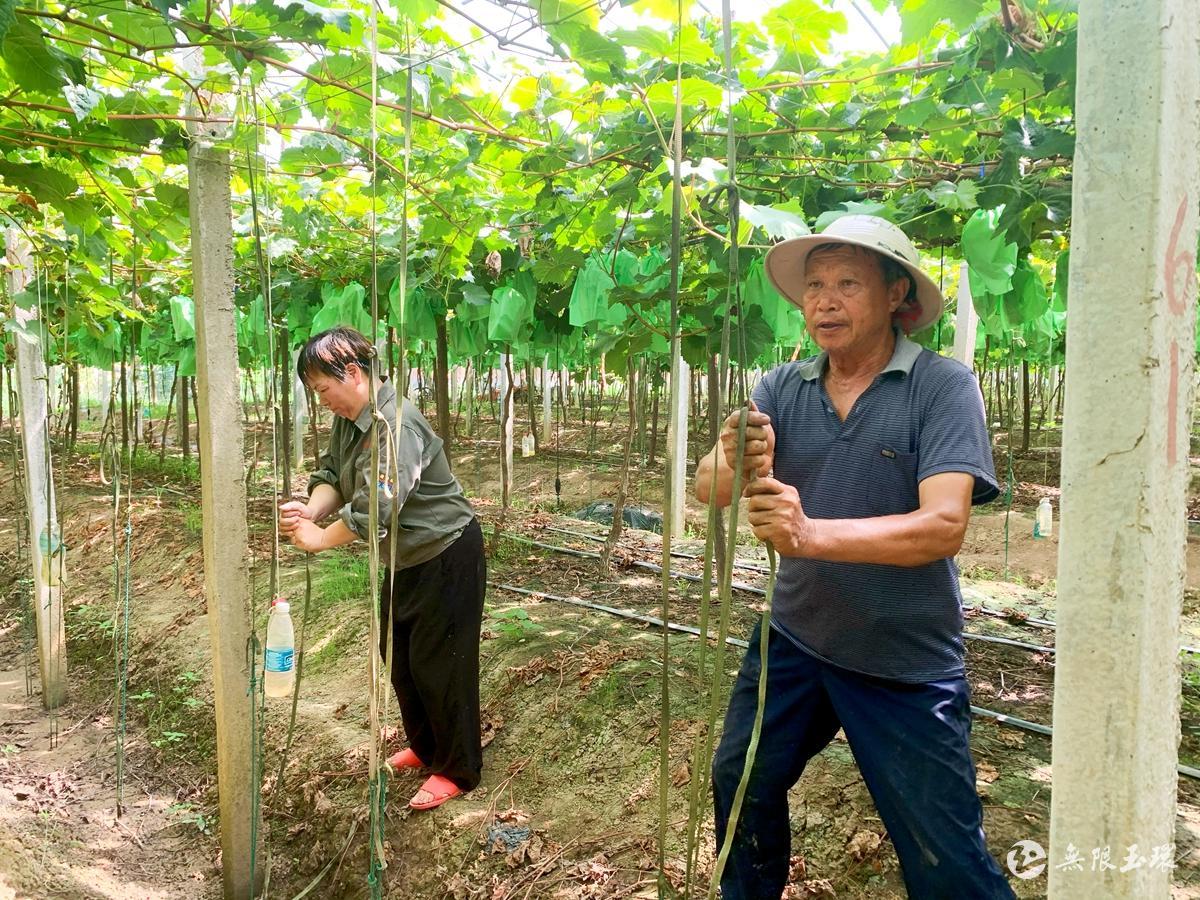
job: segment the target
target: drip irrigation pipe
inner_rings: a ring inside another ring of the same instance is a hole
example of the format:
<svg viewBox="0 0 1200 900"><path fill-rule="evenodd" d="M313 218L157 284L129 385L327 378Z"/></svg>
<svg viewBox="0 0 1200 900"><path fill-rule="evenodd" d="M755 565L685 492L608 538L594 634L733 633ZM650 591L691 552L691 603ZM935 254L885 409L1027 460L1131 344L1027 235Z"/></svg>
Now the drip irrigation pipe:
<svg viewBox="0 0 1200 900"><path fill-rule="evenodd" d="M603 536L589 534L547 525L546 530L596 542L603 543L608 539ZM736 560L732 563L735 567L762 574L769 574L769 568ZM690 560L703 560L703 555L688 553L676 550L671 550L671 557Z"/></svg>
<svg viewBox="0 0 1200 900"><path fill-rule="evenodd" d="M662 618L636 613L628 609L624 610L571 597L565 597L544 592L527 589L511 585L488 582L494 588L598 611L661 628L663 624ZM697 627L675 623L667 623L666 627L672 631L700 637L701 631ZM749 645L747 641L728 636L725 639L726 643L746 649ZM709 639L715 639L715 635L710 632Z"/></svg>
<svg viewBox="0 0 1200 900"><path fill-rule="evenodd" d="M604 605L591 603L578 598L561 596L542 591L536 591L511 585L489 582L494 588L541 599L593 610L662 628L663 623L660 618ZM1053 733L1052 727L971 704L970 709L975 716L991 719L997 723L1014 727L1037 734L1052 737ZM700 637L700 628L669 622L666 627L670 630ZM1178 763L1177 768L1178 773L1194 779L1200 779L1200 769ZM750 645L744 640L727 636L726 643L746 649ZM710 632L709 639L716 639Z"/></svg>
<svg viewBox="0 0 1200 900"><path fill-rule="evenodd" d="M545 457L570 459L602 465L623 465L623 457L615 454L564 448L557 450L546 448L539 448L536 455ZM475 447L498 447L502 444L499 440L486 439L456 438L456 446L465 449ZM635 462L631 462L631 467L651 473L655 471L650 467L640 465ZM688 472L694 472L696 466L695 462L689 459L686 464Z"/></svg>
<svg viewBox="0 0 1200 900"><path fill-rule="evenodd" d="M505 534L505 539L511 540L568 555L592 559L600 559L602 554L578 550L545 543L526 538ZM656 564L638 560L631 560L627 564L631 567L640 569L658 574L662 574L662 567ZM765 597L766 593L763 589L736 581L731 583L733 588ZM699 583L703 580L700 576L679 572L672 570L669 574L675 578Z"/></svg>
<svg viewBox="0 0 1200 900"><path fill-rule="evenodd" d="M1036 652L1055 653L1055 648L1042 646L1008 639L968 633L969 638L1014 646ZM981 604L977 605L964 603L961 608L965 611L973 611L1012 622L1013 616L1005 611L992 609ZM546 530L591 541L602 543L607 539L603 537L552 526L547 526ZM1032 617L1025 617L1012 624L1027 624L1048 628L1052 630L1056 629L1056 622ZM735 567L762 574L767 574L768 570L764 567L736 560L732 563ZM672 550L671 557L692 560L702 559L701 555ZM755 593L761 593L760 589L735 583L735 587ZM1184 646L1180 651L1185 653L1200 654L1200 648ZM695 577L681 573L671 573L677 577L689 579Z"/></svg>
<svg viewBox="0 0 1200 900"><path fill-rule="evenodd" d="M1009 646L1037 653L1055 654L1055 648L1038 645L1006 638L979 634L964 631L964 638ZM553 545L526 538L505 534L505 539L576 557L592 559L601 559L601 554ZM765 597L766 593L762 588L735 581L731 583L733 589ZM662 574L662 567L656 564L642 561L634 560L628 563L629 566L658 574ZM702 582L702 577L672 570L669 574L674 578L694 582Z"/></svg>
<svg viewBox="0 0 1200 900"><path fill-rule="evenodd" d="M1014 624L1027 624L1053 630L1057 629L1056 621L1032 617L1022 617L1017 622L1009 612L993 609L981 604L970 604L964 603L961 608L965 611L972 611L1009 621ZM603 543L607 538L547 525L546 530L596 542ZM1008 643L1028 649L1044 652L1055 653L1054 648L1014 642L998 638L994 639L976 635L979 639L990 640L1001 643ZM735 560L733 565L738 568L766 575L769 571L764 567L741 561ZM702 559L701 555L672 550L671 557L692 560ZM1200 655L1200 648L1185 645L1180 648L1181 653ZM745 587L753 592L760 592L757 588ZM677 577L689 577L681 574ZM735 583L735 587L741 586Z"/></svg>
<svg viewBox="0 0 1200 900"><path fill-rule="evenodd" d="M977 611L994 617L1007 619L1011 621L1013 617L1008 613L998 610L991 609L982 605L973 605L963 604L963 609ZM1046 628L1052 630L1057 630L1057 622L1050 620L1030 617L1020 618L1019 624L1029 624ZM1179 648L1181 653L1200 655L1200 648L1184 645Z"/></svg>

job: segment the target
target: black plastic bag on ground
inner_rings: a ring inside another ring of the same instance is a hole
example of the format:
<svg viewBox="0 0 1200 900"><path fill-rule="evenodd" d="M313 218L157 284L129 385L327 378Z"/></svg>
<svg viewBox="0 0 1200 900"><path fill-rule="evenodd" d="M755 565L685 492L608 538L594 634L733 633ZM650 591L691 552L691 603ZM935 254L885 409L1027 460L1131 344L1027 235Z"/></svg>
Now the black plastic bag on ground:
<svg viewBox="0 0 1200 900"><path fill-rule="evenodd" d="M643 508L625 505L622 516L624 524L632 528L662 533L663 525L661 515ZM571 514L572 518L608 525L612 525L614 505L611 501L593 501L586 507Z"/></svg>

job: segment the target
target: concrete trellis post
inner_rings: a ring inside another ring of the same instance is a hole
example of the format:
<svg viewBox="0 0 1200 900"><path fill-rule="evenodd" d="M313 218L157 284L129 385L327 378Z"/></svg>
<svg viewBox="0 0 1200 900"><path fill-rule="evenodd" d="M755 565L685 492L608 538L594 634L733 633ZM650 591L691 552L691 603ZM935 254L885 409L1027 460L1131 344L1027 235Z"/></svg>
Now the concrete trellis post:
<svg viewBox="0 0 1200 900"><path fill-rule="evenodd" d="M1070 311L1063 459L1063 509L1058 577L1058 615L1049 896L1056 899L1168 897L1171 890L1179 739L1179 624L1185 568L1185 493L1188 477L1196 286L1197 206L1200 198L1200 27L1193 0L1124 0L1080 4L1077 121L1070 276ZM1059 865L1075 853L1086 860L1080 871ZM1112 868L1090 865L1107 848Z"/></svg>
<svg viewBox="0 0 1200 900"><path fill-rule="evenodd" d="M968 265L964 262L960 268L959 288L953 357L968 367L973 369L979 317L974 307L968 279Z"/></svg>
<svg viewBox="0 0 1200 900"><path fill-rule="evenodd" d="M671 384L671 399L668 432L668 444L671 461L670 468L673 529L676 535L682 535L685 523L684 515L686 494L686 472L688 448L688 419L690 379L690 367L680 358L678 384Z"/></svg>
<svg viewBox="0 0 1200 900"><path fill-rule="evenodd" d="M214 670L218 787L224 895L227 900L251 898L255 892L252 876L252 799L259 790L251 751L252 699L248 694L254 660L248 650L252 626L246 555L247 533L237 341L233 304L232 219L228 152L207 146L202 136L195 136L188 155L192 261L194 287L198 405L200 421L199 455L202 474L203 551L208 615Z"/></svg>
<svg viewBox="0 0 1200 900"><path fill-rule="evenodd" d="M53 474L48 443L49 410L47 392L48 381L41 340L17 335L11 339L15 341L17 357L15 370L20 401L22 445L26 469L25 485L29 527L39 663L43 705L48 711L61 706L67 698L67 661L61 590L65 567L64 536L59 534ZM29 244L17 229L11 227L6 233L9 291L13 296L24 289L34 268ZM37 305L26 309L13 305L16 322L35 336L39 329Z"/></svg>

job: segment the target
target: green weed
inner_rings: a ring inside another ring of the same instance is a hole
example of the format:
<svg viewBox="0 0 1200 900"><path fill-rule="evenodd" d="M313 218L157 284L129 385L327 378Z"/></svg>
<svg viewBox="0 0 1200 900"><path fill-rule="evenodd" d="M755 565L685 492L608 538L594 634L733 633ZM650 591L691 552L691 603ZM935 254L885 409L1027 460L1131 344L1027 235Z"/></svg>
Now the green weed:
<svg viewBox="0 0 1200 900"><path fill-rule="evenodd" d="M180 508L183 518L184 529L191 534L201 534L203 530L203 518L201 506L186 502L180 506Z"/></svg>
<svg viewBox="0 0 1200 900"><path fill-rule="evenodd" d="M205 835L212 835L212 831L215 820L197 809L191 802L179 802L171 805L168 810L179 814L181 823L192 825L201 833Z"/></svg>
<svg viewBox="0 0 1200 900"><path fill-rule="evenodd" d="M204 758L211 754L213 741L211 717L204 701L195 695L195 689L203 677L194 671L184 671L176 676L164 690L160 679L154 684L157 690L145 688L127 698L145 719L150 744L159 750L182 744L185 740L190 742L189 756Z"/></svg>
<svg viewBox="0 0 1200 900"><path fill-rule="evenodd" d="M497 613L489 613L484 623L485 628L496 632L504 639L514 642L520 642L544 630L543 626L532 620L526 610L519 608L511 608Z"/></svg>

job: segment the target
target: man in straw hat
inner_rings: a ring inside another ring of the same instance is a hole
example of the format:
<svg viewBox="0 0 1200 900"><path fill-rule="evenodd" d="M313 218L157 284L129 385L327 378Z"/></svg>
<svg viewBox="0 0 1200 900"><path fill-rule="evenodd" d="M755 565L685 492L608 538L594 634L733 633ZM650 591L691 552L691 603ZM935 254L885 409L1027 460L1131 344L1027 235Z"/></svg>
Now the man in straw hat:
<svg viewBox="0 0 1200 900"><path fill-rule="evenodd" d="M839 217L824 233L783 241L768 252L765 269L774 286L804 313L806 329L823 352L773 369L755 389L745 435L743 486L753 533L774 545L781 558L769 635L755 633L735 685L713 767L717 837L723 842L755 719L761 640L768 640L768 690L759 746L721 885L724 900L780 898L788 878L790 851L788 794L809 760L843 730L899 857L908 893L914 898L1008 898L1014 895L986 847L969 741L971 714L963 661L961 598L953 559L963 540L972 504L986 502L999 493L979 388L969 368L910 342L907 335L938 321L945 301L937 285L921 270L916 250L902 230L877 216ZM706 503L713 489L721 506L731 501L739 418L734 412L696 474L696 495Z"/></svg>

